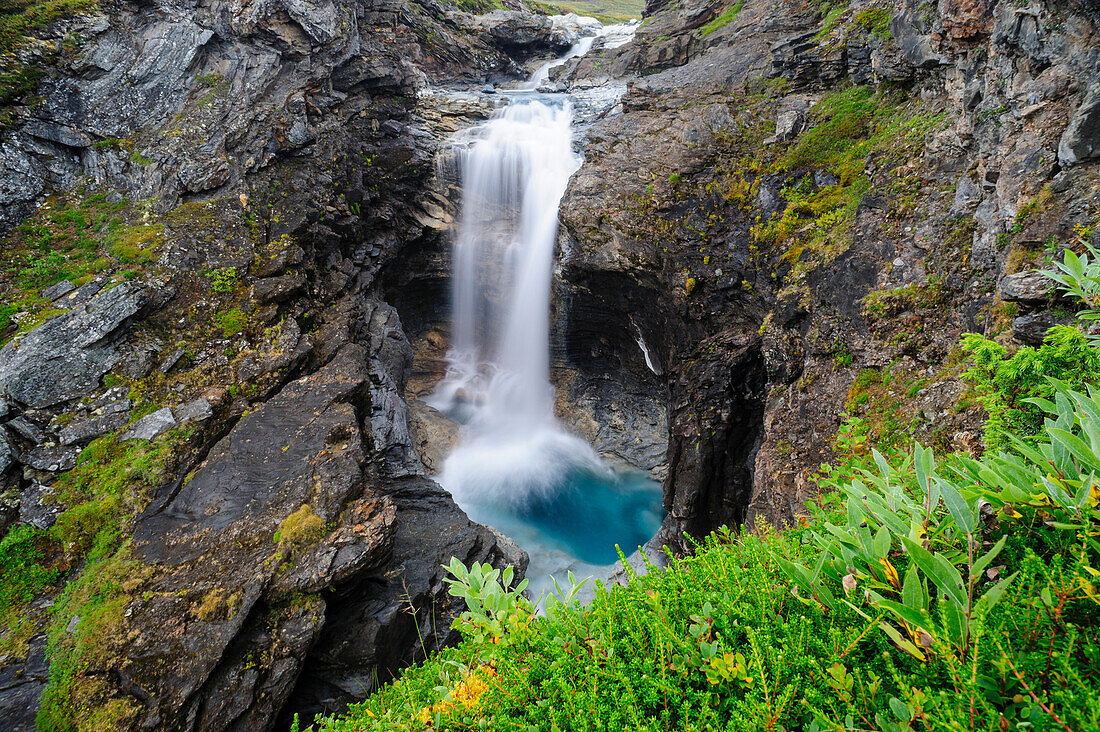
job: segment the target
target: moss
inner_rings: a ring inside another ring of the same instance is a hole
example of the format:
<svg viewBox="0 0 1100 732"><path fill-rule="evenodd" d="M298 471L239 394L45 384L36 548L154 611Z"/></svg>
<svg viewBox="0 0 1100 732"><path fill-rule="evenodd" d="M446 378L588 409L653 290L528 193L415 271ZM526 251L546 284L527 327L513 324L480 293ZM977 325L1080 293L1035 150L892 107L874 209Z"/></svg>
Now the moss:
<svg viewBox="0 0 1100 732"><path fill-rule="evenodd" d="M38 729L56 731L113 729L139 711L131 701L106 698L106 684L93 671L104 667L114 659L125 654L123 626L126 608L133 593L153 571L150 567L133 558L129 543L124 543L110 555L91 561L77 580L69 585L52 609L47 653L50 665L49 680L37 718Z"/></svg>
<svg viewBox="0 0 1100 732"><path fill-rule="evenodd" d="M218 316L217 321L225 336L230 337L239 333L244 330L248 323L248 315L238 308L234 308Z"/></svg>
<svg viewBox="0 0 1100 732"><path fill-rule="evenodd" d="M873 7L860 11L853 20L853 25L866 31L874 38L885 40L892 37L890 26L893 15L890 9L883 7Z"/></svg>
<svg viewBox="0 0 1100 732"><path fill-rule="evenodd" d="M20 312L28 313L20 322L20 329L26 331L62 311L38 295L42 289L67 278L78 286L98 275L113 275L116 282L127 272L133 274L147 270L163 240L161 227L141 223L142 210L124 199L110 200L105 193L92 191L86 187L79 187L69 194L50 197L40 209L11 232L0 238L0 296L4 304L0 310L0 339L14 335L12 316Z"/></svg>
<svg viewBox="0 0 1100 732"><path fill-rule="evenodd" d="M746 0L736 0L736 2L711 21L700 28L699 33L700 37L705 37L723 28L736 19L744 6Z"/></svg>
<svg viewBox="0 0 1100 732"><path fill-rule="evenodd" d="M206 594L193 610L194 615L202 621L207 622L225 617L228 606L228 594L223 588L215 588Z"/></svg>
<svg viewBox="0 0 1100 732"><path fill-rule="evenodd" d="M281 548L292 551L296 551L318 542L323 537L324 527L321 517L317 515L309 504L304 504L297 510L288 516L280 523L277 531L274 536L274 540Z"/></svg>
<svg viewBox="0 0 1100 732"><path fill-rule="evenodd" d="M924 283L910 285L900 288L873 291L863 298L863 313L870 319L881 320L895 316L907 310L931 307L944 303L948 293L942 279L931 277Z"/></svg>

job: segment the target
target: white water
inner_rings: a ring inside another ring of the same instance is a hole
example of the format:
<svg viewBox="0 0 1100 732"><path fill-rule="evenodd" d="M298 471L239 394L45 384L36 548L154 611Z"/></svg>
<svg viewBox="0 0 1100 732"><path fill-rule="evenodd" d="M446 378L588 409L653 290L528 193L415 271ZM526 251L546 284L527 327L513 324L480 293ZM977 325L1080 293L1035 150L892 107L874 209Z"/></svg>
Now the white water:
<svg viewBox="0 0 1100 732"><path fill-rule="evenodd" d="M547 65L489 121L455 138L463 195L454 246L453 335L446 376L428 402L463 425L460 444L446 460L439 480L471 517L504 530L531 554L532 591L550 586L550 576L568 569L587 570L613 561L616 541L628 554L660 524L659 488L645 476L620 476L605 465L586 442L564 430L554 415L554 392L550 383L549 338L551 284L560 203L570 178L583 161L572 149L572 109L567 96L532 93L551 67ZM593 39L586 38L569 52L575 56L590 48Z"/></svg>
<svg viewBox="0 0 1100 732"><path fill-rule="evenodd" d="M515 99L487 123L473 130L461 158L464 194L455 248L453 345L447 374L429 403L466 423L462 444L447 460L440 480L460 503L470 499L518 502L553 489L570 469L605 470L587 443L563 431L553 413L554 396L549 377L549 301L559 205L571 175L582 163L571 147L571 110L567 100L526 95Z"/></svg>

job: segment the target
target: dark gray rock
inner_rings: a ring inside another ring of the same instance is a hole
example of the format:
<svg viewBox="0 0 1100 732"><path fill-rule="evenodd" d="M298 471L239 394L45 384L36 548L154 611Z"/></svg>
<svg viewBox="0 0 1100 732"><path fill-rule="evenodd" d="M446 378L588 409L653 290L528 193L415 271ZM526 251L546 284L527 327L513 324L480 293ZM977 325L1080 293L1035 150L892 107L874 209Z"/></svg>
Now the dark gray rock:
<svg viewBox="0 0 1100 732"><path fill-rule="evenodd" d="M263 303L285 301L298 291L305 284L306 278L303 272L296 273L262 279L255 282L253 286L253 294L258 302Z"/></svg>
<svg viewBox="0 0 1100 732"><path fill-rule="evenodd" d="M1061 137L1058 148L1058 158L1063 167L1095 159L1100 157L1100 84L1091 84L1081 104L1074 113L1067 128Z"/></svg>
<svg viewBox="0 0 1100 732"><path fill-rule="evenodd" d="M106 277L99 276L93 279L66 294L59 297L56 302L57 306L72 309L78 307L89 301L102 290L108 281Z"/></svg>
<svg viewBox="0 0 1100 732"><path fill-rule="evenodd" d="M136 421L133 425L122 433L118 438L120 442L136 439L151 440L167 431L178 423L171 407L165 407Z"/></svg>
<svg viewBox="0 0 1100 732"><path fill-rule="evenodd" d="M199 398L179 406L174 409L175 416L179 423L183 424L196 421L201 422L210 419L213 415L213 409L211 403L205 398Z"/></svg>
<svg viewBox="0 0 1100 732"><path fill-rule="evenodd" d="M56 317L0 349L0 389L17 402L36 408L46 407L83 396L98 387L100 378L119 360L118 331L127 319L139 311L147 299L146 291L139 284L127 282L105 292L73 311Z"/></svg>
<svg viewBox="0 0 1100 732"><path fill-rule="evenodd" d="M58 434L61 444L66 446L83 444L126 425L129 420L129 415L127 411L113 411L100 416L73 423L62 428ZM121 404L119 401L114 404Z"/></svg>
<svg viewBox="0 0 1100 732"><path fill-rule="evenodd" d="M1060 320L1048 312L1041 312L1017 317L1012 320L1011 328L1013 337L1022 342L1034 346L1041 345L1049 329L1066 321Z"/></svg>
<svg viewBox="0 0 1100 732"><path fill-rule="evenodd" d="M0 665L0 718L4 723L4 729L10 732L34 732L36 728L35 718L43 692L49 679L49 668L46 658L46 635L40 635L31 639L27 660Z"/></svg>
<svg viewBox="0 0 1100 732"><path fill-rule="evenodd" d="M1012 302L1035 303L1047 301L1055 294L1056 283L1038 270L1030 270L1006 276L1000 282L1001 299Z"/></svg>
<svg viewBox="0 0 1100 732"><path fill-rule="evenodd" d="M44 530L50 528L63 510L63 506L55 500L42 500L48 496L52 497L54 491L49 487L43 485L37 481L33 481L20 495L19 504L19 520L23 522Z"/></svg>
<svg viewBox="0 0 1100 732"><path fill-rule="evenodd" d="M76 289L72 282L66 279L54 284L42 290L41 297L50 300L55 300L60 297L66 295Z"/></svg>
<svg viewBox="0 0 1100 732"><path fill-rule="evenodd" d="M0 475L3 475L7 470L16 460L16 455L12 446L4 430L0 427Z"/></svg>
<svg viewBox="0 0 1100 732"><path fill-rule="evenodd" d="M924 23L909 11L903 11L893 17L890 24L891 34L898 46L905 60L918 69L928 69L948 63L948 59L932 50L929 34L924 28Z"/></svg>
<svg viewBox="0 0 1100 732"><path fill-rule="evenodd" d="M11 420L7 424L8 427L25 440L35 445L41 444L44 440L44 433L38 426L24 417L24 415Z"/></svg>
<svg viewBox="0 0 1100 732"><path fill-rule="evenodd" d="M43 446L35 448L21 457L21 462L30 467L37 470L51 472L58 472L71 469L75 466L80 450L74 447L52 447Z"/></svg>
<svg viewBox="0 0 1100 732"><path fill-rule="evenodd" d="M174 366L179 363L186 353L185 349L179 348L169 353L161 362L158 369L161 374L166 374L170 372Z"/></svg>

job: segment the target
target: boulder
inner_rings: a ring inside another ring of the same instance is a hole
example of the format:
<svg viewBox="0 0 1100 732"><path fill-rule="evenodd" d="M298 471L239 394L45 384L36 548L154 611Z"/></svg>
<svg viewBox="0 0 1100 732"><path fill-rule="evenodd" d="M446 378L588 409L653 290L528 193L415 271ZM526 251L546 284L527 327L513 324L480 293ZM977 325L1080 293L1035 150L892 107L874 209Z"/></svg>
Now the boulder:
<svg viewBox="0 0 1100 732"><path fill-rule="evenodd" d="M1058 158L1063 167L1095 159L1100 157L1100 84L1093 84L1089 88L1081 104L1074 113L1069 124L1061 137L1058 148Z"/></svg>
<svg viewBox="0 0 1100 732"><path fill-rule="evenodd" d="M1050 328L1058 324L1058 319L1048 312L1042 312L1020 316L1013 319L1011 329L1013 337L1022 342L1034 346L1041 345Z"/></svg>
<svg viewBox="0 0 1100 732"><path fill-rule="evenodd" d="M129 415L127 411L113 411L100 416L72 423L62 428L58 434L61 444L66 446L85 443L126 425L129 420Z"/></svg>
<svg viewBox="0 0 1100 732"><path fill-rule="evenodd" d="M119 442L135 439L151 440L167 431L178 423L170 407L165 407L138 420L119 436Z"/></svg>
<svg viewBox="0 0 1100 732"><path fill-rule="evenodd" d="M69 447L43 446L35 448L21 457L21 462L36 470L51 472L60 472L75 467L76 459L80 452L79 448Z"/></svg>
<svg viewBox="0 0 1100 732"><path fill-rule="evenodd" d="M205 398L199 398L175 408L174 412L176 418L181 425L190 422L201 422L210 419L213 415L213 409L211 403Z"/></svg>
<svg viewBox="0 0 1100 732"><path fill-rule="evenodd" d="M133 602L128 612L126 648L114 663L126 665L118 684L144 706L146 723L168 729L197 714L200 729L225 729L244 718L238 729L270 729L300 670L302 661L325 618L325 602L317 595L305 595L383 565L389 557L396 513L391 501L365 487L362 467L366 460L356 407L365 397L364 353L357 346L347 346L321 371L297 379L247 415L215 446L184 484L165 487L137 522L134 553L153 571L146 588L153 599ZM298 516L296 529L285 528L291 514Z"/></svg>
<svg viewBox="0 0 1100 732"><path fill-rule="evenodd" d="M6 472L9 467L15 462L16 456L7 436L3 429L0 429L0 475Z"/></svg>
<svg viewBox="0 0 1100 732"><path fill-rule="evenodd" d="M1006 301L1014 302L1031 303L1045 302L1055 294L1056 283L1044 275L1038 270L1031 270L1007 275L1001 280L1000 287L1001 298Z"/></svg>
<svg viewBox="0 0 1100 732"><path fill-rule="evenodd" d="M48 407L83 396L98 387L100 379L119 359L118 331L128 318L138 312L148 299L144 287L132 282L126 282L99 295L77 309L54 318L0 349L0 390L16 401L34 408Z"/></svg>

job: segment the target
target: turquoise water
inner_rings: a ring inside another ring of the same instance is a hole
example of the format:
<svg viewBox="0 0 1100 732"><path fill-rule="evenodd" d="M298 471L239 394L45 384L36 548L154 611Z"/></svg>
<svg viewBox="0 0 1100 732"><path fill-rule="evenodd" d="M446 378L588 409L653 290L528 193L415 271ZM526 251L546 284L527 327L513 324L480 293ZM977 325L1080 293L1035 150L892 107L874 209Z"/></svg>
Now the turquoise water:
<svg viewBox="0 0 1100 732"><path fill-rule="evenodd" d="M475 521L488 524L516 541L531 557L531 566L528 572L534 590L546 583L552 584L551 575L564 580L566 571L571 570L582 576L618 561L617 544L627 556L652 538L659 528L663 517L661 486L646 474L634 471L609 471L605 473L578 470L566 473L559 483L515 501L470 502L464 507Z"/></svg>

